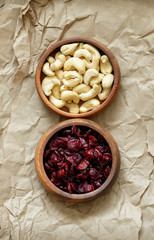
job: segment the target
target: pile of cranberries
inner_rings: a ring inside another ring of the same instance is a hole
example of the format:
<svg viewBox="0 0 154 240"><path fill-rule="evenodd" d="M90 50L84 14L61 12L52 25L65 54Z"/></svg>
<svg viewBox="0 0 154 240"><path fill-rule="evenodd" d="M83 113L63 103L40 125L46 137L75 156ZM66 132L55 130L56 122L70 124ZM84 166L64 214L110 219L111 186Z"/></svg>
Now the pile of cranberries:
<svg viewBox="0 0 154 240"><path fill-rule="evenodd" d="M87 193L93 191L101 186L105 181L108 177L110 173L112 164L112 157L110 149L107 143L103 137L97 132L87 127L79 126L72 126L61 130L51 137L47 144L45 148L44 155L44 167L47 175L51 182L63 191L76 194L80 194Z"/></svg>

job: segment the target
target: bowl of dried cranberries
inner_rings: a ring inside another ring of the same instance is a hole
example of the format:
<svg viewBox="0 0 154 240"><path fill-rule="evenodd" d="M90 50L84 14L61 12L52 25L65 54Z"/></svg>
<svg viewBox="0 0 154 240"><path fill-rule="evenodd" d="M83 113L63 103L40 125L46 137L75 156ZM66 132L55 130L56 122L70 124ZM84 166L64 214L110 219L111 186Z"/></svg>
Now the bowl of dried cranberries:
<svg viewBox="0 0 154 240"><path fill-rule="evenodd" d="M53 126L42 136L37 146L35 156L35 165L38 176L45 188L52 193L60 197L64 200L67 200L71 202L82 202L94 199L100 196L110 188L115 180L118 174L120 163L120 157L117 145L113 137L101 126L91 120L83 119L73 119L64 121Z"/></svg>

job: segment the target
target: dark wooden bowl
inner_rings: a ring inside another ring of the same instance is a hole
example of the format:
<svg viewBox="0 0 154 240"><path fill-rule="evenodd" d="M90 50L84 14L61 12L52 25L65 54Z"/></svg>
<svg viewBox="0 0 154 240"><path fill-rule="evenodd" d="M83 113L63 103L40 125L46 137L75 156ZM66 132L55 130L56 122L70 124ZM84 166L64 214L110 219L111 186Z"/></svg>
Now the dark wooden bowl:
<svg viewBox="0 0 154 240"><path fill-rule="evenodd" d="M57 124L57 125L52 126L48 131L46 131L40 140L37 146L35 156L35 165L38 176L44 187L50 192L64 200L66 200L72 202L83 202L91 200L96 198L100 196L106 192L106 190L110 188L114 181L115 181L119 171L120 163L120 157L118 148L116 143L112 136L102 127L96 123L90 120L84 119L70 119ZM90 128L96 131L104 137L104 138L107 142L111 150L112 158L112 166L110 174L107 179L102 185L102 186L95 190L89 193L83 194L71 194L63 191L56 187L49 179L45 171L43 163L43 156L45 147L50 138L57 132L67 127L72 126L72 125L85 126Z"/></svg>
<svg viewBox="0 0 154 240"><path fill-rule="evenodd" d="M58 114L62 116L71 118L84 117L86 118L92 116L96 114L107 107L113 100L118 90L120 82L120 71L119 66L115 57L111 51L105 46L101 43L95 40L90 38L79 37L75 37L73 38L65 39L57 42L47 49L42 55L39 61L36 71L35 79L36 85L37 90L39 95L42 100L46 105L48 107L52 110ZM98 49L101 54L103 54L107 55L111 63L113 68L114 80L113 86L110 94L106 100L102 102L100 106L95 109L85 113L73 114L68 112L61 109L56 108L48 99L43 92L41 84L43 79L44 75L41 70L43 65L46 61L47 57L50 55L54 56L57 51L59 51L60 47L65 44L72 43L74 42L81 42L90 44L94 46Z"/></svg>

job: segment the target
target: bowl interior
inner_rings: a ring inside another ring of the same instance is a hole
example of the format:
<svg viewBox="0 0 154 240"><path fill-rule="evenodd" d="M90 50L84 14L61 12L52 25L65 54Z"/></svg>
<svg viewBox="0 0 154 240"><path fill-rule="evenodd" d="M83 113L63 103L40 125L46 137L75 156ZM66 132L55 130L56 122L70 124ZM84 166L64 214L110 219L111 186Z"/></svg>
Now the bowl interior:
<svg viewBox="0 0 154 240"><path fill-rule="evenodd" d="M35 161L36 170L41 181L45 188L56 195L61 196L63 199L72 201L73 202L80 202L90 200L95 198L99 196L107 190L112 184L115 180L119 170L119 162L120 160L119 151L116 143L112 136L103 128L94 122L90 121L91 120L79 119L71 119L58 124L50 128L42 137L38 145L36 150ZM109 146L111 151L112 157L112 165L110 174L106 180L102 185L102 186L91 192L82 194L71 194L63 191L54 185L49 179L46 173L44 168L43 157L45 147L51 137L57 132L67 127L71 126L73 125L84 126L92 129L99 133L105 139Z"/></svg>
<svg viewBox="0 0 154 240"><path fill-rule="evenodd" d="M56 112L60 115L67 117L87 117L92 116L96 114L103 109L110 103L111 103L115 96L117 92L119 87L120 73L119 67L117 61L115 57L109 49L101 43L95 40L88 38L72 38L68 39L62 40L54 44L45 51L41 57L38 66L37 65L36 75L35 80L36 78L36 86L39 94L44 103L51 109ZM109 96L108 97L105 101L102 101L100 106L95 109L85 113L73 114L68 112L67 108L59 109L54 106L48 99L43 92L41 85L42 81L45 76L45 75L41 70L44 63L49 55L53 56L54 58L55 54L55 53L59 51L61 46L65 44L72 43L76 43L74 42L79 42L88 43L96 47L99 51L102 56L103 54L107 55L111 63L113 68L114 80L113 86Z"/></svg>

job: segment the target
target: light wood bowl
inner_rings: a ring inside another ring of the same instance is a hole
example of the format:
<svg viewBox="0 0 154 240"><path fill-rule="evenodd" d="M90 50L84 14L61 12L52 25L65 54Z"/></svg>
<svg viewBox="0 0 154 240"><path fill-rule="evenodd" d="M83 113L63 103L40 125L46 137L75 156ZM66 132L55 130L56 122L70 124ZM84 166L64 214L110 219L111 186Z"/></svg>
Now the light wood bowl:
<svg viewBox="0 0 154 240"><path fill-rule="evenodd" d="M37 146L35 156L35 167L39 178L44 187L50 192L55 195L66 201L77 203L75 202L83 202L91 200L96 198L100 196L106 192L112 185L116 179L117 176L119 171L120 163L120 157L118 148L116 143L113 137L101 126L94 122L90 120L84 119L69 119L71 120L66 120L53 126L48 130L47 130L41 138ZM92 129L96 131L103 136L105 140L106 140L110 148L112 156L112 166L110 174L106 180L102 185L102 186L95 190L89 193L83 194L71 194L63 191L56 187L49 179L45 171L43 161L43 156L46 145L49 140L56 132L60 131L60 130L73 125L80 126L84 126Z"/></svg>
<svg viewBox="0 0 154 240"><path fill-rule="evenodd" d="M96 114L106 108L113 100L118 90L120 82L120 71L119 66L115 57L111 51L105 46L101 43L95 40L90 38L78 37L73 37L75 38L70 38L59 41L54 44L45 51L42 55L39 61L36 71L35 79L36 85L37 90L40 97L45 104L45 105L58 114L62 116L70 118L85 117L85 118L90 117ZM114 80L113 86L110 94L106 100L101 103L101 105L93 110L89 111L85 113L73 114L66 111L65 110L56 108L49 100L45 95L42 89L41 85L42 81L45 76L43 72L42 71L42 67L44 63L45 63L48 56L50 55L54 56L56 52L58 52L61 46L65 44L71 43L75 43L76 42L81 42L90 44L96 47L103 56L103 54L107 55L111 63L113 68Z"/></svg>

